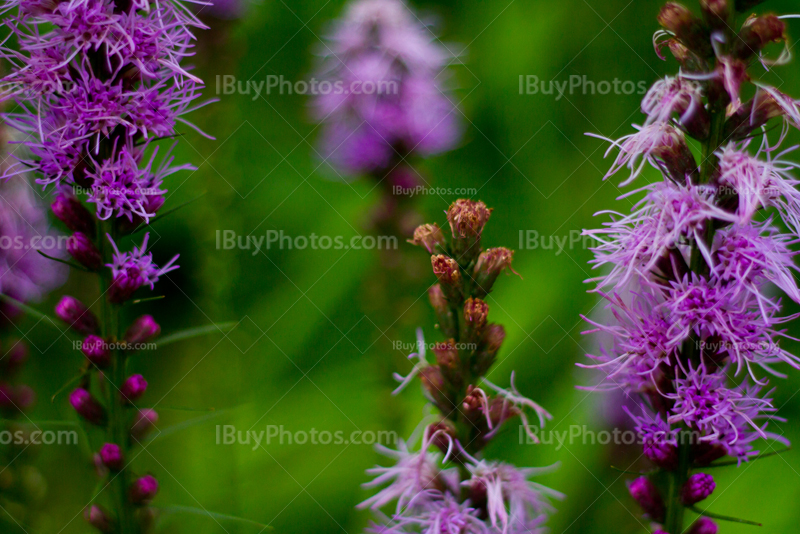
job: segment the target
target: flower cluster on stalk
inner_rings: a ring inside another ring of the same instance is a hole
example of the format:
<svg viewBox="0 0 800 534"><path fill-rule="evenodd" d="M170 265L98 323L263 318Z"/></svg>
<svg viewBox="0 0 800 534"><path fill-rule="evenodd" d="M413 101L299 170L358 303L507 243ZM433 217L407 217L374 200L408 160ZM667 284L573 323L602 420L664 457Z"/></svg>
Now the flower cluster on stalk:
<svg viewBox="0 0 800 534"><path fill-rule="evenodd" d="M379 446L379 451L395 461L394 465L368 470L376 478L365 487L380 487L379 492L359 505L378 511L394 502L390 518L369 530L380 533L539 533L553 509L550 501L564 496L528 479L551 468L519 468L505 462L482 458L481 452L508 420L518 420L530 431L527 415L532 412L542 426L551 417L541 406L517 392L512 375L510 389L498 387L484 378L495 361L505 337L503 326L488 321L489 306L484 300L503 271L511 271L513 252L504 248L482 249L481 234L492 212L481 202L460 199L451 205L447 213L453 238L448 240L437 224L428 224L418 227L411 242L428 250L438 282L427 291L441 331L446 340L433 345L434 362L428 362L422 330L418 330L418 352L409 356L416 364L407 377L396 375L399 391L418 377L426 396L439 413L435 421L423 425L421 444L415 449L413 439L394 450Z"/></svg>
<svg viewBox="0 0 800 534"><path fill-rule="evenodd" d="M16 102L15 112L3 115L8 125L20 132L25 150L4 173L5 179L33 171L38 184L54 191L53 214L72 232L67 247L75 266L99 275L104 312L99 317L78 299L65 295L56 307L56 315L85 338L82 343L85 365L77 388L69 396L70 403L84 421L101 429L105 441L95 456L98 471L110 481L114 514L98 501L86 509L85 519L102 532L136 533L144 531L151 515L145 506L155 495L159 485L152 475L134 477L129 464L131 448L156 426L156 411L136 408L136 402L145 392L147 384L142 375L127 375L126 360L133 351L160 333L160 327L150 315L140 316L125 331L120 323L120 306L129 301L140 287L152 288L157 279L175 268L176 257L160 268L147 250L149 233L131 251L120 246L127 236L153 220L165 202L164 179L177 171L194 168L189 165L174 165L170 147L165 151L159 142L178 136L178 125L194 127L182 118L200 95L203 83L180 63L192 54L193 28L204 27L190 9L177 0L6 0L2 7L5 25L16 40L14 47L4 40L0 55L12 65L11 73L3 79L2 99Z"/></svg>
<svg viewBox="0 0 800 534"><path fill-rule="evenodd" d="M596 240L594 266L607 272L594 280L610 311L611 321L586 320L611 343L590 356L604 377L599 389L622 389L638 401L639 407L629 412L644 443L644 454L664 471L686 473L729 455L740 463L758 456L757 439L787 440L768 430L768 421L777 419L767 386L768 376L780 376L784 364L799 370L800 358L781 348L786 323L796 317L783 315L775 286L789 298L800 303L794 259L800 239L800 194L793 173L800 165L785 158L796 148L780 149L791 127L800 127L800 103L747 74L753 64L766 68L787 61L785 20L773 14L747 16L737 27L737 13L762 2L756 1L701 0L702 17L677 2L666 3L658 17L662 28L653 39L660 57L668 49L681 66L678 74L656 82L642 101L643 123L635 133L610 143L620 152L607 176L624 172L623 186L642 179L646 166L658 170L664 179L635 189L621 197L640 196L630 213L601 212L610 218L601 228L584 232ZM631 492L654 522L665 523L665 488L644 477L631 484ZM709 518L694 523L692 532L717 532ZM698 494L705 496L713 490L713 481L705 480ZM697 482L698 472L685 480L684 494ZM776 133L767 128L773 118L779 127Z"/></svg>
<svg viewBox="0 0 800 534"><path fill-rule="evenodd" d="M445 152L455 147L461 136L459 113L447 86L448 65L455 60L455 54L438 41L429 24L423 22L404 0L355 0L349 4L344 16L335 23L320 52L321 60L316 75L320 79L319 90L311 103L315 119L322 124L320 155L345 177L366 175L376 180L386 197L378 217L388 218L387 211L403 218L403 209L396 204L424 183L413 160Z"/></svg>

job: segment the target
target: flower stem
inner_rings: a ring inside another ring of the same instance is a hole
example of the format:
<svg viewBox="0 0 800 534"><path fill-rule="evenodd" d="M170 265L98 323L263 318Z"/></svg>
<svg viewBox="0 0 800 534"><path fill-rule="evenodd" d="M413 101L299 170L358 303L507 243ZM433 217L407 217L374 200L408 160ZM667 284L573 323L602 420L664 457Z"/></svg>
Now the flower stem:
<svg viewBox="0 0 800 534"><path fill-rule="evenodd" d="M103 379L108 381L106 405L108 412L107 441L118 445L123 450L123 458L128 458L128 432L127 419L119 392L125 378L126 356L124 351L119 349L120 329L120 306L109 301L108 297L112 279L110 270L102 269L100 276L102 319L102 336L113 345L111 366ZM129 474L126 464L120 472L112 474L111 489L116 503L119 534L135 534L137 530L133 508L128 499L127 492L129 485ZM113 251L106 234L116 237L113 221L100 221L98 228L98 239L104 264L111 264Z"/></svg>
<svg viewBox="0 0 800 534"><path fill-rule="evenodd" d="M668 492L666 502L666 511L665 530L670 534L683 534L684 516L685 508L681 501L681 490L688 479L691 465L691 436L690 432L683 430L679 436L678 448L679 460L678 466L676 470L669 472L668 483Z"/></svg>

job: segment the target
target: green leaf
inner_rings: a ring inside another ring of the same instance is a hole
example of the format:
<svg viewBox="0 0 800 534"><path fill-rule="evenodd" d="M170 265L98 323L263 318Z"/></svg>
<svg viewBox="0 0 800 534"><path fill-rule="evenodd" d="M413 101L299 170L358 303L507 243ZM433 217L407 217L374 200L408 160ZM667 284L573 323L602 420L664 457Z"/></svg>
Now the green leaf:
<svg viewBox="0 0 800 534"><path fill-rule="evenodd" d="M208 334L212 334L217 332L224 333L235 327L239 323L235 322L229 322L216 325L211 325L187 329L161 338L157 343L158 348L181 341Z"/></svg>
<svg viewBox="0 0 800 534"><path fill-rule="evenodd" d="M72 268L80 270L86 272L93 272L82 265L65 260L54 257L47 254L37 249L38 254L46 258L56 262L64 264Z"/></svg>
<svg viewBox="0 0 800 534"><path fill-rule="evenodd" d="M47 315L33 308L28 306L17 300L5 294L0 294L0 300L7 302L27 314L40 320L47 319L47 323L49 324L60 333L68 336L69 337L74 337L69 330L62 330L58 326L58 320Z"/></svg>
<svg viewBox="0 0 800 534"><path fill-rule="evenodd" d="M265 524L231 515L214 512L194 507L174 505L168 506L154 506L154 508L161 510L167 513L184 513L209 517L217 521L225 521L248 525L261 529L263 531L272 530L272 528Z"/></svg>
<svg viewBox="0 0 800 534"><path fill-rule="evenodd" d="M696 513L710 518L719 520L723 521L732 522L751 525L756 526L764 526L760 523L756 522L738 518L716 514L706 511L702 510L695 506L689 507L689 509Z"/></svg>
<svg viewBox="0 0 800 534"><path fill-rule="evenodd" d="M141 444L146 445L169 436L176 433L214 419L233 411L232 409L227 409L223 410L215 411L214 412L170 426L142 441Z"/></svg>

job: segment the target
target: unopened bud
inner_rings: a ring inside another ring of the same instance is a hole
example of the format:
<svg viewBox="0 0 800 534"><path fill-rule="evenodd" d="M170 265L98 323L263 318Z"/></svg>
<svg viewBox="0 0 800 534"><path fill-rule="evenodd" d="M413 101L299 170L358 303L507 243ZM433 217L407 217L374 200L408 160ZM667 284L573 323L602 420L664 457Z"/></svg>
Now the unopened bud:
<svg viewBox="0 0 800 534"><path fill-rule="evenodd" d="M159 486L157 481L152 475L147 475L134 481L129 490L129 498L132 503L138 505L144 505L148 503L154 498L158 491Z"/></svg>
<svg viewBox="0 0 800 534"><path fill-rule="evenodd" d="M453 338L447 341L436 344L433 349L436 361L444 377L452 384L459 386L461 385L461 380L459 352L456 346L456 342Z"/></svg>
<svg viewBox="0 0 800 534"><path fill-rule="evenodd" d="M697 175L698 171L698 167L695 159L689 147L683 134L675 128L665 125L662 132L661 139L661 145L652 151L652 154L658 158L662 162L670 177L679 184L686 184L686 177L691 177Z"/></svg>
<svg viewBox="0 0 800 534"><path fill-rule="evenodd" d="M643 451L645 456L658 466L669 471L677 468L678 458L677 446L667 443L662 443L654 441L646 441L643 446Z"/></svg>
<svg viewBox="0 0 800 534"><path fill-rule="evenodd" d="M428 395L431 401L445 413L449 413L452 407L448 405L449 402L445 393L446 389L445 381L441 371L438 366L430 365L420 370L419 376L424 390Z"/></svg>
<svg viewBox="0 0 800 534"><path fill-rule="evenodd" d="M628 483L628 488L631 495L648 515L656 522L660 522L664 519L665 509L663 500L658 490L652 482L646 477L641 477Z"/></svg>
<svg viewBox="0 0 800 534"><path fill-rule="evenodd" d="M102 425L106 419L105 410L101 404L95 399L92 396L86 389L78 388L71 393L69 399L71 405L82 418L95 425Z"/></svg>
<svg viewBox="0 0 800 534"><path fill-rule="evenodd" d="M96 505L91 505L84 510L84 518L90 525L102 533L109 534L113 531L113 526L108 514L100 507Z"/></svg>
<svg viewBox="0 0 800 534"><path fill-rule="evenodd" d="M718 534L718 527L714 521L709 518L705 517L700 517L691 527L688 534Z"/></svg>
<svg viewBox="0 0 800 534"><path fill-rule="evenodd" d="M482 232L491 215L492 210L488 209L483 202L464 199L459 199L450 206L447 213L447 217L453 237L452 252L460 264L469 264L480 252L480 244Z"/></svg>
<svg viewBox="0 0 800 534"><path fill-rule="evenodd" d="M428 293L430 303L435 312L440 330L447 337L455 337L457 334L454 315L450 306L443 292L440 284L435 284L429 288Z"/></svg>
<svg viewBox="0 0 800 534"><path fill-rule="evenodd" d="M475 298L468 298L464 305L464 318L466 326L471 332L478 333L482 333L487 321L489 309L488 305L483 300Z"/></svg>
<svg viewBox="0 0 800 534"><path fill-rule="evenodd" d="M84 340L82 344L81 349L84 354L89 361L98 368L102 370L108 368L111 362L111 354L104 339L95 335L89 335Z"/></svg>
<svg viewBox="0 0 800 534"><path fill-rule="evenodd" d="M682 503L686 506L691 506L705 499L712 494L716 486L713 476L703 473L697 473L690 476L682 488L681 497Z"/></svg>
<svg viewBox="0 0 800 534"><path fill-rule="evenodd" d="M726 138L744 139L750 136L754 131L759 129L766 124L769 120L785 115L786 111L784 107L776 100L774 96L764 91L759 91L755 97L749 102L741 107L734 113L728 119L725 124L725 134ZM786 96L787 101L792 101L790 97Z"/></svg>
<svg viewBox="0 0 800 534"><path fill-rule="evenodd" d="M118 304L123 303L129 299L137 289L143 285L144 280L139 269L135 267L129 267L117 273L113 279L108 291L108 297L111 302Z"/></svg>
<svg viewBox="0 0 800 534"><path fill-rule="evenodd" d="M513 258L514 252L506 248L501 247L488 249L481 253L475 265L473 274L476 286L475 291L476 296L483 298L490 292L497 278L503 270L508 269L514 272L511 266Z"/></svg>
<svg viewBox="0 0 800 534"><path fill-rule="evenodd" d="M0 359L0 367L2 367L2 373L8 377L13 376L22 368L28 357L28 348L26 344L20 340L14 340L9 343L10 347L2 356Z"/></svg>
<svg viewBox="0 0 800 534"><path fill-rule="evenodd" d="M700 3L705 21L714 29L728 32L729 28L728 22L730 21L731 11L729 0L701 0Z"/></svg>
<svg viewBox="0 0 800 534"><path fill-rule="evenodd" d="M136 374L127 378L120 389L120 394L124 402L130 403L131 402L139 399L145 392L147 387L147 383L141 374Z"/></svg>
<svg viewBox="0 0 800 534"><path fill-rule="evenodd" d="M415 229L413 239L407 241L414 245L423 247L431 254L435 253L436 246L443 247L446 242L443 234L438 225L434 223L435 224L425 224L420 226Z"/></svg>
<svg viewBox="0 0 800 534"><path fill-rule="evenodd" d="M124 338L129 344L134 345L144 343L159 335L162 330L159 325L151 315L143 315L136 319L131 325L125 333Z"/></svg>
<svg viewBox="0 0 800 534"><path fill-rule="evenodd" d="M452 303L456 304L460 303L462 296L462 286L461 288L462 279L458 264L455 260L444 255L433 255L431 260L433 271L439 280L442 291L446 299Z"/></svg>
<svg viewBox="0 0 800 534"><path fill-rule="evenodd" d="M120 471L124 466L124 459L122 449L117 444L109 443L105 443L100 450L99 455L103 465L112 471Z"/></svg>
<svg viewBox="0 0 800 534"><path fill-rule="evenodd" d="M503 326L495 323L488 325L484 333L480 351L476 355L473 366L473 373L478 376L483 376L495 361L498 352L506 336L505 330Z"/></svg>
<svg viewBox="0 0 800 534"><path fill-rule="evenodd" d="M95 223L92 215L75 196L67 192L60 192L51 205L51 209L54 215L66 225L68 229L74 232L81 232L88 235L94 235L95 231Z"/></svg>
<svg viewBox="0 0 800 534"><path fill-rule="evenodd" d="M709 33L702 20L697 17L685 6L676 2L668 2L661 10L658 16L658 23L672 33L685 45L691 50L705 58L714 55Z"/></svg>
<svg viewBox="0 0 800 534"><path fill-rule="evenodd" d="M786 24L776 15L769 14L757 17L751 17L744 25L737 38L735 39L732 52L733 57L743 60L747 60L756 55L769 44L786 40Z"/></svg>
<svg viewBox="0 0 800 534"><path fill-rule="evenodd" d="M145 438L155 427L158 421L158 415L156 411L151 409L143 409L138 412L131 427L130 432L131 437L134 442L138 442Z"/></svg>
<svg viewBox="0 0 800 534"><path fill-rule="evenodd" d="M77 262L91 270L98 270L102 264L102 260L100 252L88 236L80 232L75 232L69 239L67 243L67 249L69 253Z"/></svg>
<svg viewBox="0 0 800 534"><path fill-rule="evenodd" d="M55 307L55 312L57 317L66 323L74 330L84 335L97 333L99 327L97 318L83 303L71 296L64 296Z"/></svg>

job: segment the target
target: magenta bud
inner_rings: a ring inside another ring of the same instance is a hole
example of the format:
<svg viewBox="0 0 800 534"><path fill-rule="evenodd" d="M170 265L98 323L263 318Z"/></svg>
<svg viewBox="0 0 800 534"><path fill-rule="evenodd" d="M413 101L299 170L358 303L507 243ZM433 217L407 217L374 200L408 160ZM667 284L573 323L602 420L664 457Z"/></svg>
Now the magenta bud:
<svg viewBox="0 0 800 534"><path fill-rule="evenodd" d="M0 383L0 409L5 410L9 410L15 408L16 404L15 401L15 395L13 387L8 384Z"/></svg>
<svg viewBox="0 0 800 534"><path fill-rule="evenodd" d="M712 475L701 473L697 473L690 476L682 489L681 497L682 503L686 506L691 506L705 499L712 494L716 486Z"/></svg>
<svg viewBox="0 0 800 534"><path fill-rule="evenodd" d="M2 372L9 376L13 375L21 369L28 357L28 349L26 344L19 340L16 340L9 350L0 358L0 366L2 366Z"/></svg>
<svg viewBox="0 0 800 534"><path fill-rule="evenodd" d="M120 304L130 299L133 294L144 282L140 272L136 267L129 267L118 273L114 278L108 292L108 297L111 302Z"/></svg>
<svg viewBox="0 0 800 534"><path fill-rule="evenodd" d="M158 421L158 415L156 411L151 409L143 409L138 412L131 427L130 432L131 438L136 442L142 440L154 428Z"/></svg>
<svg viewBox="0 0 800 534"><path fill-rule="evenodd" d="M158 482L152 475L147 475L134 481L129 490L129 497L131 502L138 505L143 505L149 503L154 498L158 491Z"/></svg>
<svg viewBox="0 0 800 534"><path fill-rule="evenodd" d="M80 232L75 232L69 239L67 243L67 249L70 254L77 262L91 270L98 270L102 264L102 260L100 252L90 238L86 235Z"/></svg>
<svg viewBox="0 0 800 534"><path fill-rule="evenodd" d="M51 209L54 215L66 225L72 232L81 232L90 235L95 234L95 225L94 220L91 214L76 197L68 193L60 192L51 205Z"/></svg>
<svg viewBox="0 0 800 534"><path fill-rule="evenodd" d="M24 412L32 408L36 401L36 395L33 389L26 385L20 385L15 388L14 393L16 405L18 409Z"/></svg>
<svg viewBox="0 0 800 534"><path fill-rule="evenodd" d="M69 399L70 403L79 415L90 423L97 425L101 425L105 420L105 410L99 402L91 396L90 392L82 388L78 388L71 393Z"/></svg>
<svg viewBox="0 0 800 534"><path fill-rule="evenodd" d="M106 512L100 507L96 505L91 505L84 510L84 517L87 522L88 523L102 533L111 533L113 530L111 520Z"/></svg>
<svg viewBox="0 0 800 534"><path fill-rule="evenodd" d="M677 467L678 459L678 452L676 446L666 443L658 443L651 441L644 443L643 450L645 456L658 466L666 470L673 470Z"/></svg>
<svg viewBox="0 0 800 534"><path fill-rule="evenodd" d="M628 483L628 488L631 495L648 515L655 521L659 522L663 520L665 512L665 508L663 500L658 490L655 486L648 478L643 476L633 481Z"/></svg>
<svg viewBox="0 0 800 534"><path fill-rule="evenodd" d="M88 360L93 364L100 369L106 369L109 365L111 361L111 354L104 339L95 335L89 335L84 339L81 349Z"/></svg>
<svg viewBox="0 0 800 534"><path fill-rule="evenodd" d="M141 374L131 376L126 379L121 388L121 396L124 401L131 402L140 398L145 392L147 387L147 383Z"/></svg>
<svg viewBox="0 0 800 534"><path fill-rule="evenodd" d="M700 517L691 527L688 534L718 534L718 527L715 522L710 519L706 517Z"/></svg>
<svg viewBox="0 0 800 534"><path fill-rule="evenodd" d="M109 443L105 443L101 448L99 454L102 462L110 471L120 471L124 466L124 457L121 449L117 444Z"/></svg>
<svg viewBox="0 0 800 534"><path fill-rule="evenodd" d="M58 318L65 322L74 330L84 335L97 333L98 329L98 321L94 314L82 303L76 298L69 296L64 296L55 307L55 312Z"/></svg>
<svg viewBox="0 0 800 534"><path fill-rule="evenodd" d="M131 325L126 332L124 338L128 343L133 345L146 342L159 335L161 331L160 327L153 317L149 315L143 315L136 319Z"/></svg>

